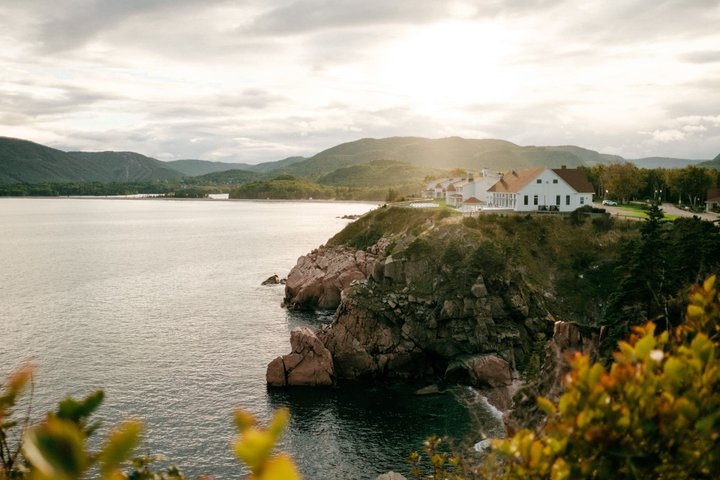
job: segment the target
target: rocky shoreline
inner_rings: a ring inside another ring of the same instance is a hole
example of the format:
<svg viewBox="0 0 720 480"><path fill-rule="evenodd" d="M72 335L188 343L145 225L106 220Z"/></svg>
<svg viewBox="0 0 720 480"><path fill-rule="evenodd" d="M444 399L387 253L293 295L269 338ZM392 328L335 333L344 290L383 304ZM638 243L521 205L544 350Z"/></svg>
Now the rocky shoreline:
<svg viewBox="0 0 720 480"><path fill-rule="evenodd" d="M505 413L512 408L513 396L518 390L521 365L527 365L540 342L545 343L555 335L558 339L553 348L567 350L583 348L584 337L575 325L556 321L552 311L553 296L538 294L526 282L521 268L488 269L468 275L468 270L454 267L445 257L445 247L449 241L455 242L460 234L451 228L434 229L430 227L421 240L430 246L418 254L413 250L414 235L384 236L365 249L356 249L346 245L322 246L299 259L287 278L283 306L294 309L335 311L332 321L313 332L307 327L291 332L291 353L272 360L267 371L267 385L279 387L298 385L328 386L343 380L405 380L444 385L457 384L469 385L482 391L492 405Z"/></svg>

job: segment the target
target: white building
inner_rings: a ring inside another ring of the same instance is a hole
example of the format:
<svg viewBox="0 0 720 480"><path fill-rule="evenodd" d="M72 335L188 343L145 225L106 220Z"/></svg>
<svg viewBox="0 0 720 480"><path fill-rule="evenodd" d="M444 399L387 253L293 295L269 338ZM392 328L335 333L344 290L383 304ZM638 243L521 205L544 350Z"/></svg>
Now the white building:
<svg viewBox="0 0 720 480"><path fill-rule="evenodd" d="M518 211L551 211L570 212L585 205L591 204L594 190L584 173L577 169L568 169L564 166L559 169L538 168L514 171L506 174L487 191L487 202L489 206L500 208L506 208Z"/></svg>

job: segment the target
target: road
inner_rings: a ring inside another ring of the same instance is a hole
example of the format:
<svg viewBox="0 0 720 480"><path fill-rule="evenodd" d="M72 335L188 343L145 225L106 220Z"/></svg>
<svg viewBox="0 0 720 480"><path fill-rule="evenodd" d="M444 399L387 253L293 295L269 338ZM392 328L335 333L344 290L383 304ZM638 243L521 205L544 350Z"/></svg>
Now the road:
<svg viewBox="0 0 720 480"><path fill-rule="evenodd" d="M713 213L695 213L677 208L672 203L663 203L662 206L664 213L681 217L688 217L697 216L705 220L713 221L719 219L720 215ZM615 217L617 215L621 216L628 214L624 211L617 207L601 205L602 204L597 202L592 205L598 208L602 208ZM626 218L632 218L631 216Z"/></svg>

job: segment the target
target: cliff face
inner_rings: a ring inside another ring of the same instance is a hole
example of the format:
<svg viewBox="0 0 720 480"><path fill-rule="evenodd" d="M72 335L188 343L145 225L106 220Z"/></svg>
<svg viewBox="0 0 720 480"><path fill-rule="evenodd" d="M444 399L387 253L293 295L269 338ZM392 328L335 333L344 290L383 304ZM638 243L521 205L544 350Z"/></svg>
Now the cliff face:
<svg viewBox="0 0 720 480"><path fill-rule="evenodd" d="M345 247L321 248L300 259L288 277L285 303L296 308L337 308L333 321L318 332L318 337L331 353L337 378L436 378L485 385L493 383L476 375L474 367L484 355L496 355L513 367L526 361L539 334L549 334L553 329L541 297L531 295L519 272L485 275L443 257L445 239L432 234L423 238L423 247L418 252L416 238L405 238L406 248L387 256L388 239L384 238L364 252Z"/></svg>
<svg viewBox="0 0 720 480"><path fill-rule="evenodd" d="M343 244L320 248L301 258L288 277L285 304L293 308L318 309L336 309L332 322L320 328L316 335L332 355L335 377L339 379L376 378L428 379L470 384L480 387L505 387L512 382L512 372L528 364L543 340L552 337L554 321L566 314L568 306L581 305L591 313L594 300L588 286L579 282L599 271L606 259L595 255L597 249L620 243L619 235L609 236L593 231L591 226L572 226L560 219L490 219L481 224L426 214L426 219L411 211L412 219L404 228L384 233L364 248L352 248L346 238ZM582 254L581 273L561 264L565 255L573 259L576 250ZM377 225L367 223L349 226L366 241ZM564 296L555 284L571 285L566 291L586 295L590 302ZM394 225L398 224L397 213L387 212Z"/></svg>
<svg viewBox="0 0 720 480"><path fill-rule="evenodd" d="M329 247L323 246L300 258L288 276L286 283L284 306L296 309L306 309L335 310L340 303L341 292L350 287L353 281L365 279L372 274L378 257L377 252L383 248L381 241L381 245L376 245L366 251L353 249L345 246Z"/></svg>
<svg viewBox="0 0 720 480"><path fill-rule="evenodd" d="M349 291L339 306L332 324L319 333L319 337L332 353L339 378L379 377L417 378L430 376L455 380L467 380L472 377L470 367L463 368L473 356L497 354L511 365L524 361L531 350L533 340L540 332L549 333L553 324L545 320L546 314L543 306L524 296L520 285L509 280L498 279L486 280L481 275L475 278L470 288L458 291L441 288L440 283L451 281L434 269L431 261L403 262L387 257L383 265L392 274L359 282ZM417 285L432 283L435 287L433 292L418 291Z"/></svg>

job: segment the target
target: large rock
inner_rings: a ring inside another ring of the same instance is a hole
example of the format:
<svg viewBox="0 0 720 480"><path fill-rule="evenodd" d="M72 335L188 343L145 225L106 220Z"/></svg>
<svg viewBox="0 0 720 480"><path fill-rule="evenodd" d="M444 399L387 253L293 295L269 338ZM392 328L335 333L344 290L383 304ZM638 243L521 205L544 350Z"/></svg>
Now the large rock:
<svg viewBox="0 0 720 480"><path fill-rule="evenodd" d="M508 362L496 355L488 354L489 355L468 356L457 359L450 363L445 373L445 380L450 382L467 383L479 387L489 387L493 388L506 387L512 384L512 370Z"/></svg>
<svg viewBox="0 0 720 480"><path fill-rule="evenodd" d="M266 374L267 384L271 386L326 386L334 384L335 374L333 360L329 350L325 347L312 330L307 327L301 327L291 331L291 346L292 350L290 354L275 358L268 366Z"/></svg>
<svg viewBox="0 0 720 480"><path fill-rule="evenodd" d="M309 310L333 310L337 308L340 302L342 291L350 286L353 281L364 280L374 274L377 255L370 252L358 251L345 247L334 247L330 248L322 246L307 255L300 257L297 263L288 276L286 283L284 305L290 308Z"/></svg>

